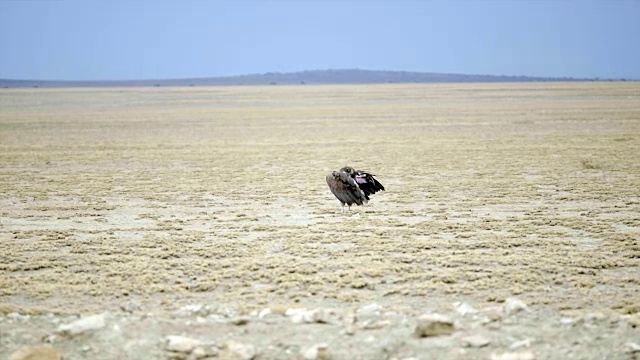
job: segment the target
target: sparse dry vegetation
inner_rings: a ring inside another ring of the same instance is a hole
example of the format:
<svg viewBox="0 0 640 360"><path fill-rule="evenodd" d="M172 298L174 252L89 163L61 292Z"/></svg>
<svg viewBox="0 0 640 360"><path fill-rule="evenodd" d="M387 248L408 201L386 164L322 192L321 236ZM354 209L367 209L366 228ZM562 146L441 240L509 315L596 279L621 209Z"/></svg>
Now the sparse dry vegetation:
<svg viewBox="0 0 640 360"><path fill-rule="evenodd" d="M0 100L0 311L28 313L73 313L117 310L133 299L144 308L167 312L195 302L218 301L248 312L268 305L329 307L355 306L375 302L403 312L447 306L461 299L486 306L515 295L535 307L572 314L593 311L624 314L637 312L640 307L640 124L640 84L625 83L434 84L428 85L217 87L97 89L1 89ZM324 174L347 164L375 173L388 190L375 195L370 204L340 215L340 205L324 184Z"/></svg>

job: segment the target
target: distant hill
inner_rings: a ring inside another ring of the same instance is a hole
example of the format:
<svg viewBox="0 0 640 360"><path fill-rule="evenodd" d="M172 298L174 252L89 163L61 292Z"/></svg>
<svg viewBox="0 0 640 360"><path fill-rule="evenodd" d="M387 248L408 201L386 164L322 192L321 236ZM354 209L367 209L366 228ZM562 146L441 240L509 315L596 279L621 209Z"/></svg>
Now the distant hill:
<svg viewBox="0 0 640 360"><path fill-rule="evenodd" d="M271 85L294 84L369 84L392 83L453 83L476 82L531 82L554 81L595 81L601 79L582 79L567 77L558 78L554 77L507 76L497 75L475 75L415 72L397 71L383 71L352 69L341 69L337 70L329 69L286 73L272 72L260 74L252 74L236 76L180 79L135 80L119 81L53 81L0 79L0 87L6 88L45 87L108 87L159 86L207 86L220 85L224 86L243 85Z"/></svg>

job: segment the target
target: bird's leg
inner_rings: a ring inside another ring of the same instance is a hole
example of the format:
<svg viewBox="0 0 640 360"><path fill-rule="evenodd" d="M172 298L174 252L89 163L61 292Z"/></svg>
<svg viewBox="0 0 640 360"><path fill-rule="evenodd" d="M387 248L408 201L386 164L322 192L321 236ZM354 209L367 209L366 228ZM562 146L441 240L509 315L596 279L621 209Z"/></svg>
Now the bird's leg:
<svg viewBox="0 0 640 360"><path fill-rule="evenodd" d="M345 205L343 202L341 209L341 213L344 213L345 209L344 207Z"/></svg>
<svg viewBox="0 0 640 360"><path fill-rule="evenodd" d="M351 206L352 205L348 205L348 210L350 213Z"/></svg>

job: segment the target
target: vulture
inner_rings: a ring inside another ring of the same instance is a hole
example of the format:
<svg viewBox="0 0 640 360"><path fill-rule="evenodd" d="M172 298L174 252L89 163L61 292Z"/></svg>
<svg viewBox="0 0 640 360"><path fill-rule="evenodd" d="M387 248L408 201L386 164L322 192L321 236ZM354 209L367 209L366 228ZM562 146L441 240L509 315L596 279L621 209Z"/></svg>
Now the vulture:
<svg viewBox="0 0 640 360"><path fill-rule="evenodd" d="M356 170L348 165L338 171L334 171L326 176L327 183L331 191L342 204L342 212L344 212L344 204L348 205L348 210L353 204L362 205L369 201L369 195L373 194L381 190L385 190L383 185L375 179L373 175L364 171Z"/></svg>

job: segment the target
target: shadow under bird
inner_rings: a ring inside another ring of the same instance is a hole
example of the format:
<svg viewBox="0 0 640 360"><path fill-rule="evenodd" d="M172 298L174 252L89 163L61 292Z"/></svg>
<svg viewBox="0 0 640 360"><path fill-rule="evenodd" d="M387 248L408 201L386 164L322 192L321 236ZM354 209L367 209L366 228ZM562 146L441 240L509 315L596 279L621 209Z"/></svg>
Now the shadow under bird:
<svg viewBox="0 0 640 360"><path fill-rule="evenodd" d="M369 195L385 189L383 185L375 179L373 175L364 171L357 170L349 166L346 166L337 171L334 171L326 176L327 183L331 191L342 204L342 212L344 212L344 206L347 205L349 210L353 204L362 205L369 201Z"/></svg>

